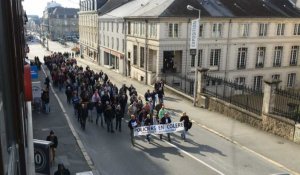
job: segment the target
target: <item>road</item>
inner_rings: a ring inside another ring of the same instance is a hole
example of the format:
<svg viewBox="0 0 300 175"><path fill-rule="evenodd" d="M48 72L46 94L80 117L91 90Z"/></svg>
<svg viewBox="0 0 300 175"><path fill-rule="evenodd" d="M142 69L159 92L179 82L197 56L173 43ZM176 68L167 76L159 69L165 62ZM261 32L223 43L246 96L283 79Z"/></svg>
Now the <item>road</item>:
<svg viewBox="0 0 300 175"><path fill-rule="evenodd" d="M189 132L188 142L183 142L180 137L179 133L171 134L172 142L162 141L153 136L154 142L150 144L145 141L145 137L141 137L137 138L137 146L132 148L129 138L129 133L125 119L122 125L123 129L121 133L117 132L113 134L106 132L106 129L89 122L85 131L81 130L77 121L73 114L72 106L67 105L64 93L60 92L55 88L55 92L58 96L71 120L71 122L78 134L93 162L102 175L136 175L141 174L145 175L149 174L180 175L184 174L189 175L211 175L215 174L238 175L266 175L278 173L283 173L287 171L244 149L238 145L234 144L219 136L195 124ZM165 103L170 110L174 111L173 120L178 121L179 119L178 112L184 109L188 109L189 104L185 101L177 97L167 97ZM41 59L47 52L38 44L31 43L29 57L39 56ZM49 47L51 51L70 51L70 46L66 47L54 42L49 41ZM111 80L120 87L122 83L131 84L125 79L120 75L115 74L114 76L110 76ZM138 93L143 94L147 87L143 87L143 85L139 85L138 89ZM98 72L101 68L97 66L89 66Z"/></svg>

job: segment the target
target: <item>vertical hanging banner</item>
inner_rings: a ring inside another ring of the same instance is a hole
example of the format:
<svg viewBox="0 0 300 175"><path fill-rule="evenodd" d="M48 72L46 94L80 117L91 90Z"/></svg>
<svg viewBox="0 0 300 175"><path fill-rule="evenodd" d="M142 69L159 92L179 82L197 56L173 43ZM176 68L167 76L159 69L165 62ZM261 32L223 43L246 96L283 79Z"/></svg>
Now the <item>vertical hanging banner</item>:
<svg viewBox="0 0 300 175"><path fill-rule="evenodd" d="M198 43L199 27L199 19L194 19L196 20L192 20L191 23L191 28L190 43L190 49L197 49L198 47Z"/></svg>

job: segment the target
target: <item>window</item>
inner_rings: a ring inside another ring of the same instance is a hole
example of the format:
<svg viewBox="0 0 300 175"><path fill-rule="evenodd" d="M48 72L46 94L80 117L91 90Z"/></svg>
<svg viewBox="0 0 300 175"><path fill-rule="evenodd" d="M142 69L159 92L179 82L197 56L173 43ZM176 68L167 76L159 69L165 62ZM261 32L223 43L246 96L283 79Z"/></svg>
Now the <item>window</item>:
<svg viewBox="0 0 300 175"><path fill-rule="evenodd" d="M203 29L204 25L202 24L200 24L199 27L199 37L203 37Z"/></svg>
<svg viewBox="0 0 300 175"><path fill-rule="evenodd" d="M295 24L294 29L294 35L300 35L300 24Z"/></svg>
<svg viewBox="0 0 300 175"><path fill-rule="evenodd" d="M103 35L103 44L105 47L105 35Z"/></svg>
<svg viewBox="0 0 300 175"><path fill-rule="evenodd" d="M118 34L119 30L119 23L116 23L116 31Z"/></svg>
<svg viewBox="0 0 300 175"><path fill-rule="evenodd" d="M178 36L178 24L174 23L170 23L169 25L168 32L168 36L173 38L177 38Z"/></svg>
<svg viewBox="0 0 300 175"><path fill-rule="evenodd" d="M107 47L109 47L109 36L107 36Z"/></svg>
<svg viewBox="0 0 300 175"><path fill-rule="evenodd" d="M150 23L149 26L150 24L149 31L149 36L153 38L155 38L157 34L157 27L155 23Z"/></svg>
<svg viewBox="0 0 300 175"><path fill-rule="evenodd" d="M211 49L210 58L210 66L219 66L220 57L221 53L221 49Z"/></svg>
<svg viewBox="0 0 300 175"><path fill-rule="evenodd" d="M111 41L111 48L114 49L114 38L112 36Z"/></svg>
<svg viewBox="0 0 300 175"><path fill-rule="evenodd" d="M282 56L283 48L282 46L276 46L275 49L274 53L274 57L273 66L276 67L280 67L281 65Z"/></svg>
<svg viewBox="0 0 300 175"><path fill-rule="evenodd" d="M296 73L290 73L292 74L288 74L287 87L294 87L296 78Z"/></svg>
<svg viewBox="0 0 300 175"><path fill-rule="evenodd" d="M284 35L285 25L286 24L281 23L279 24L277 24L277 36L283 36Z"/></svg>
<svg viewBox="0 0 300 175"><path fill-rule="evenodd" d="M144 47L140 47L140 67L143 68L144 68Z"/></svg>
<svg viewBox="0 0 300 175"><path fill-rule="evenodd" d="M259 36L267 36L268 24L266 23L263 23L259 24Z"/></svg>
<svg viewBox="0 0 300 175"><path fill-rule="evenodd" d="M241 24L240 27L240 36L243 37L248 37L249 35L249 24Z"/></svg>
<svg viewBox="0 0 300 175"><path fill-rule="evenodd" d="M273 75L272 76L272 80L280 80L280 74L275 74Z"/></svg>
<svg viewBox="0 0 300 175"><path fill-rule="evenodd" d="M258 47L257 50L256 66L257 68L261 68L264 67L264 63L265 57L266 48L264 47Z"/></svg>
<svg viewBox="0 0 300 175"><path fill-rule="evenodd" d="M235 83L239 85L245 85L245 77L239 77L235 78Z"/></svg>
<svg viewBox="0 0 300 175"><path fill-rule="evenodd" d="M145 25L146 24L142 23L140 25L140 35L143 36L145 35Z"/></svg>
<svg viewBox="0 0 300 175"><path fill-rule="evenodd" d="M134 45L133 52L133 64L136 65L137 65L137 47L138 46Z"/></svg>
<svg viewBox="0 0 300 175"><path fill-rule="evenodd" d="M218 23L214 23L216 24L213 24L212 35L214 37L221 37L222 33L222 24Z"/></svg>
<svg viewBox="0 0 300 175"><path fill-rule="evenodd" d="M262 90L262 84L263 76L255 76L254 78L254 82L253 86L254 90L260 90L258 91Z"/></svg>
<svg viewBox="0 0 300 175"><path fill-rule="evenodd" d="M202 54L203 50L198 50L198 58L197 62L198 60L197 64L198 62L198 67L201 67L202 65ZM195 56L192 56L191 61L191 67L195 67Z"/></svg>
<svg viewBox="0 0 300 175"><path fill-rule="evenodd" d="M119 38L117 38L117 45L116 48L117 46L116 50L119 50Z"/></svg>
<svg viewBox="0 0 300 175"><path fill-rule="evenodd" d="M131 24L132 23L128 22L128 31L127 31L130 36L131 33Z"/></svg>
<svg viewBox="0 0 300 175"><path fill-rule="evenodd" d="M246 67L247 52L247 48L246 48L242 47L244 48L239 48L238 51L237 67L237 69L245 69Z"/></svg>
<svg viewBox="0 0 300 175"><path fill-rule="evenodd" d="M297 65L299 50L299 46L292 46L291 53L290 61L290 65Z"/></svg>
<svg viewBox="0 0 300 175"><path fill-rule="evenodd" d="M114 30L114 22L111 22L111 32L115 31Z"/></svg>
<svg viewBox="0 0 300 175"><path fill-rule="evenodd" d="M122 49L124 53L125 51L125 41L126 40L122 39Z"/></svg>
<svg viewBox="0 0 300 175"><path fill-rule="evenodd" d="M109 24L110 23L106 22L106 30L109 31Z"/></svg>

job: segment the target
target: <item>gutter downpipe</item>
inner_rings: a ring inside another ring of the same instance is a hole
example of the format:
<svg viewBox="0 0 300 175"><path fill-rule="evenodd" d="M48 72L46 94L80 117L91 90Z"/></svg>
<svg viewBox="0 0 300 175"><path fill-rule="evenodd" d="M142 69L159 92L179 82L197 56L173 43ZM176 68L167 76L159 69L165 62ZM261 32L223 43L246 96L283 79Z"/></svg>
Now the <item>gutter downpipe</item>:
<svg viewBox="0 0 300 175"><path fill-rule="evenodd" d="M124 46L124 67L123 65L124 69L124 73L127 78L128 75L128 70L126 69L128 69L127 65L128 65L127 61L128 63L127 54L127 26L128 28L126 18L123 18L124 22L123 20L124 35L124 44L123 42Z"/></svg>
<svg viewBox="0 0 300 175"><path fill-rule="evenodd" d="M145 56L145 83L147 86L148 82L148 21L146 18L145 23L146 27L145 36L145 54L144 52Z"/></svg>

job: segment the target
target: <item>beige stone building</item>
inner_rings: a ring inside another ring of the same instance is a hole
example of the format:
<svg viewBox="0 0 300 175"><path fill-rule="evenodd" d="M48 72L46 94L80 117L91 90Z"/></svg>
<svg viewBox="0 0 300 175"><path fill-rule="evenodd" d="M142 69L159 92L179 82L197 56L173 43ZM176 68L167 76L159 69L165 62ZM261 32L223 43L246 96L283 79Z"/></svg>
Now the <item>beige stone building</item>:
<svg viewBox="0 0 300 175"><path fill-rule="evenodd" d="M93 61L97 61L97 63L99 59L98 46L99 42L98 37L98 14L97 10L105 4L107 0L80 0L80 10L78 14L79 16L79 39L81 55L84 58L90 59Z"/></svg>
<svg viewBox="0 0 300 175"><path fill-rule="evenodd" d="M50 7L45 9L43 13L42 24L42 32L48 36L51 40L65 39L72 37L78 37L78 14L77 14L79 10L74 8L65 8L60 6L56 6L54 7Z"/></svg>

